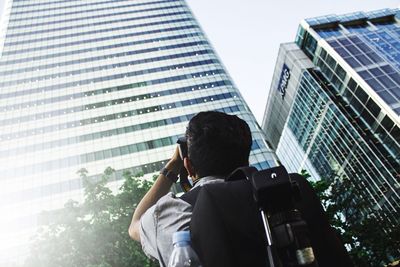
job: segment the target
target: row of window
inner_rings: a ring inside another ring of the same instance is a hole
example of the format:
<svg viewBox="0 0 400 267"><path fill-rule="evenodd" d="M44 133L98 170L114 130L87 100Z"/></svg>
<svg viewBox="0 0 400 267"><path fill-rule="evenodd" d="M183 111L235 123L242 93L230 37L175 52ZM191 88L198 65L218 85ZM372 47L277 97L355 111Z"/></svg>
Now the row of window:
<svg viewBox="0 0 400 267"><path fill-rule="evenodd" d="M12 169L4 170L3 177L11 178L14 177L19 177L27 175L33 175L38 173L60 169L70 167L76 166L92 162L126 155L149 150L162 147L173 145L180 136L171 136L169 137L161 138L138 143L134 144L126 145L109 149L83 154L76 156L71 156L60 159L25 166L21 168L16 168Z"/></svg>
<svg viewBox="0 0 400 267"><path fill-rule="evenodd" d="M385 220L390 221L397 225L399 220L397 215L400 207L398 195L393 191L393 186L388 184L386 181L376 181L369 177L376 177L375 173L381 174L374 168L369 168L369 164L365 164L365 162L358 162L356 157L351 159L351 163L345 166L344 170L349 177L357 177L358 179L354 181L353 186L357 188L362 194L357 195L358 201L365 201L365 195L371 199L371 205L367 208L369 208L369 214L371 214L378 208L386 213L379 215L384 216ZM358 170L365 167L364 173L359 173ZM357 156L359 158L365 155Z"/></svg>
<svg viewBox="0 0 400 267"><path fill-rule="evenodd" d="M93 141L103 138L114 136L118 135L131 133L147 129L170 125L177 123L186 121L191 118L194 114L184 116L180 116L167 119L143 123L104 131L88 134L66 138L43 143L39 143L27 146L21 147L0 151L0 157L7 157L14 156L27 153L36 152L49 149L57 148L65 146L77 144L82 142Z"/></svg>
<svg viewBox="0 0 400 267"><path fill-rule="evenodd" d="M68 12L60 13L56 13L45 15L40 15L41 19L45 18L56 17L61 17L69 15L73 15L85 13L104 11L109 11L111 7L103 7L101 8L97 8L93 9L83 10ZM29 20L27 21L33 20L33 21L37 19L39 17L35 16L31 17L24 16L20 18L10 18L10 22L24 21ZM137 4L129 4L127 5L113 6L112 9L117 9L128 8L137 6ZM160 8L147 8L149 9L134 10L135 13L147 12L157 10ZM175 2L177 0L172 0L170 1L161 1L161 3L167 3L173 1ZM177 5L174 7L180 7L183 5Z"/></svg>
<svg viewBox="0 0 400 267"><path fill-rule="evenodd" d="M357 113L357 117L359 116L369 124L369 128L372 128L377 119L381 109L376 104L361 87L357 86L353 79L350 79L347 86L341 94L343 95L343 100ZM400 76L389 64L384 66L371 68L369 70L359 71L358 73L378 94L387 93L385 92L379 92L385 89L378 82L378 80L386 85L391 85L392 90L397 90L398 86L393 83L389 77L400 81ZM346 74L340 66L331 56L327 55L326 51L322 49L320 54L320 58L317 59L317 66L319 66L324 74L332 84L338 93L342 92L342 87L345 87L344 82ZM387 103L391 103L387 98L382 97ZM364 112L364 105L366 105L366 109ZM357 98L352 98L354 94ZM371 114L375 117L374 119Z"/></svg>
<svg viewBox="0 0 400 267"><path fill-rule="evenodd" d="M27 62L64 56L88 52L126 46L149 43L154 42L152 43L159 42L165 40L170 40L188 37L202 36L203 35L199 32L192 33L188 32L187 34L183 34L151 39L147 39L117 44L97 47L87 48L82 49L63 52L55 53L52 54L50 53L43 55L30 57L26 57L18 59L10 60L4 60L4 56L2 61L0 58L0 65L6 65L20 63L27 63ZM85 43L91 43L100 42L115 38L126 38L130 36L143 35L176 31L191 29L198 29L198 26L192 25L188 25L190 26L177 27L160 30L150 31L138 33L126 34L118 35L111 37L106 37L90 39L82 41L77 41L45 46L37 47L31 49L38 50L45 50L67 46L73 46ZM30 49L29 47L28 49L16 50L18 54L19 52L23 53Z"/></svg>
<svg viewBox="0 0 400 267"><path fill-rule="evenodd" d="M341 33L340 32L341 37L331 38L328 42L335 50L339 55L343 57L348 64L354 68L357 68L363 66L374 66L375 62L377 64L383 62L382 56L386 57L387 61L394 62L397 66L400 61L400 52L398 52L400 47L398 38L400 30L392 21L387 23L377 30L368 27L360 31L361 27L354 27L358 35L363 37L363 40L356 36L347 36ZM382 87L377 80L374 79L369 82L375 87L382 88ZM379 57L375 51L368 46L368 44L376 47L381 52ZM383 97L393 102L395 98L387 96L387 92L383 92ZM316 31L323 37L327 38L335 36L335 33L328 37L321 35L320 30ZM388 82L390 84L390 78Z"/></svg>
<svg viewBox="0 0 400 267"><path fill-rule="evenodd" d="M297 140L300 146L306 151L309 145L313 135L317 127L317 121L321 116L324 108L328 100L320 87L316 81L312 77L309 72L305 71L301 80L299 88L310 88L314 89L306 93L302 89L297 92L296 100L295 104L292 109L292 115L290 115L288 123L289 128L291 129ZM302 115L307 113L307 116Z"/></svg>
<svg viewBox="0 0 400 267"><path fill-rule="evenodd" d="M321 127L317 134L309 132L314 136L313 144L308 144L304 151L311 145L312 145L309 155L309 159L322 177L328 178L335 174L341 166L346 166L346 168L356 168L353 176L347 172L352 179L357 179L364 180L372 192L381 190L373 184L378 181L386 181L392 177L390 173L385 172L387 167L378 164L379 160L374 160L375 155L365 144L349 122L342 114L335 105L330 105L323 117L315 116L311 116L310 112L310 108L315 109L319 105L326 105L325 99L321 104L309 103L315 101L315 97L322 97L328 99L325 93L322 93L315 82L313 87L309 85L314 83L309 83L299 86L299 91L294 102L294 106L289 120L291 121L295 118L300 119L296 124L289 123L289 126L294 129L304 124L316 124L321 123ZM354 146L357 146L358 151L362 153L358 157L356 152L355 154ZM381 198L384 192L380 192ZM305 74L302 79L307 78ZM392 180L389 184L393 184ZM370 169L366 170L367 166Z"/></svg>
<svg viewBox="0 0 400 267"><path fill-rule="evenodd" d="M385 155L384 149L379 149L379 151L383 151L383 156L377 154L379 158L371 158L374 154L367 145L367 143L361 141L359 135L356 143L355 141L349 143L349 145L358 144L357 148L364 147L362 148L363 154L353 150L353 157L349 158L350 163L345 165L345 170L351 179L361 178L361 184L364 184L362 179L366 179L365 187L368 184L371 190L375 191L374 195L379 197L373 199L377 205L380 197L381 201L385 191L380 189L376 186L374 187L375 181L379 179L392 178L399 174L394 170L398 169L398 163L389 163L391 160L390 156ZM335 122L342 122L341 129L345 129L348 133L339 133L338 138L332 142L331 148L327 148L314 158L318 159L318 158L322 159L331 152L334 151L339 152L334 154L340 162L344 162L344 157L338 157L339 153L345 151L341 143L350 132L352 136L356 136L356 131L349 131L354 129L350 123L351 121L353 125L360 125L361 132L363 136L368 135L368 127L360 124L363 120L368 120L367 117L368 112L366 109L361 113L352 118L348 118L338 117L339 111L335 112L336 116L330 120L331 124ZM352 90L360 101L360 106L365 106L374 116L378 116L380 109L370 98L368 101L368 96L362 88L355 89L357 84L353 81L354 85ZM319 161L315 162L314 166L321 166L326 165L328 169L332 170L332 167L335 167L335 159L327 157L325 163ZM386 159L387 168L391 168L392 172L383 174L383 171L387 169L381 165L381 161L378 159ZM372 147L380 145L380 143L374 140L368 140L368 144ZM324 147L330 141L321 139L318 146ZM388 147L394 148L396 145L389 141L388 139L384 140ZM326 130L325 136L328 136L337 126L330 130ZM341 105L344 107L354 107L354 102L346 105ZM324 131L329 128L326 124L320 128ZM386 127L389 129L393 129L393 122ZM383 124L386 118L390 121L390 120L386 115L381 122ZM398 129L396 136L400 136L400 132ZM390 204L394 204L398 203L398 198L397 200ZM357 50L354 53L358 53L363 49ZM331 110L328 110L327 117L329 116ZM354 167L355 171L351 172L349 171ZM371 165L376 168L372 170ZM349 87L352 81L350 78ZM397 153L397 159L400 154L400 153ZM387 49L388 51L392 51L393 49ZM309 87L305 90L309 91ZM337 106L330 106L333 108ZM368 192L368 188L363 188L367 190ZM364 170L368 168L370 170Z"/></svg>
<svg viewBox="0 0 400 267"><path fill-rule="evenodd" d="M338 105L342 107L344 113L353 123L356 128L374 144L374 146L384 158L390 158L389 154L391 153L395 159L400 152L399 144L394 143L398 134L398 128L388 128L386 133L384 130L377 132L382 127L378 126L387 119L391 121L386 115L381 121L380 117L381 109L375 102L351 77L346 86L342 82L341 86L345 86L345 88L336 94L342 96L336 100ZM321 72L325 69L321 67ZM376 132L372 135L371 131ZM329 84L330 88L335 88L333 87ZM391 127L393 127L393 123L392 121Z"/></svg>
<svg viewBox="0 0 400 267"><path fill-rule="evenodd" d="M366 30L358 34L366 39L362 40L356 36L345 36L329 40L328 43L337 50L338 53L344 57L348 57L349 53L339 46L347 47L345 48L349 50L351 55L364 54L369 54L373 52L368 46L367 43L377 48L381 52L381 55L391 54L400 48L400 43L398 39L400 32L400 28L393 25L385 25L384 27L377 30ZM375 63L383 61L376 56L377 55L372 55L372 59ZM368 64L368 60L359 61L364 64ZM393 59L389 57L388 60L393 62ZM399 61L394 60L396 64ZM393 28L388 26L394 26Z"/></svg>
<svg viewBox="0 0 400 267"><path fill-rule="evenodd" d="M343 100L358 114L355 116L359 116L363 113L364 107L377 119L381 111L380 107L373 101L366 92L351 79L348 84L346 88L343 92ZM370 128L373 126L374 122L370 124Z"/></svg>
<svg viewBox="0 0 400 267"><path fill-rule="evenodd" d="M330 165L333 170L336 163L340 166L345 166L344 170L346 171L348 176L357 181L355 183L365 182L366 187L363 191L369 191L370 197L373 197L374 201L373 203L377 203L382 199L389 188L381 188L380 184L389 184L393 185L396 183L392 175L389 170L390 166L384 166L383 164L364 142L360 141L349 143L351 144L346 143L342 136L345 134L349 136L350 132L338 133L335 131L338 126L334 125L328 129L332 123L340 124L342 129L352 128L350 124L338 110L328 110L320 135L321 136L317 136L316 141L320 146L325 148L325 151L321 151L319 158L326 158L325 165ZM350 146L352 150L348 149L347 154L343 154L344 148ZM351 168L353 172L349 172ZM392 205L396 203L388 203ZM331 107L334 109L337 107Z"/></svg>
<svg viewBox="0 0 400 267"><path fill-rule="evenodd" d="M19 84L36 82L46 80L59 78L66 77L105 70L137 65L168 60L183 58L188 58L201 55L213 55L213 50L201 50L197 51L163 56L130 61L106 65L104 65L71 71L57 73L15 80L12 81L0 82L0 87L14 86ZM122 57L140 54L143 53L143 50L135 50L116 54L84 59L80 59L75 61L74 63L86 63L109 58ZM193 42L191 43L185 43L181 44L155 48L147 49L144 50L151 51L160 51L170 49L188 47L193 46L197 46L199 42ZM58 65L61 66L70 65L68 64L59 63Z"/></svg>
<svg viewBox="0 0 400 267"><path fill-rule="evenodd" d="M82 189L82 182L81 178L76 178L65 181L47 185L29 189L24 191L14 192L4 196L4 204L9 203L16 203L36 199L67 192ZM141 165L123 169L116 170L113 176L115 180L119 180L123 178L124 174L130 175L147 174L154 173L160 170L164 167L167 160L163 160L161 161L148 163ZM260 161L251 165L260 170L262 169L266 169L272 166L269 161ZM102 174L89 176L88 178L95 180L100 178ZM234 113L226 109L218 109L218 111L229 113ZM254 140L253 142L262 142L259 140ZM191 119L187 117L188 120Z"/></svg>
<svg viewBox="0 0 400 267"><path fill-rule="evenodd" d="M132 41L123 43L102 46L90 48L86 48L77 50L55 53L48 53L45 55L20 58L22 59L6 60L0 61L0 65L6 65L20 63L27 63L27 62L53 58L66 56L73 55L95 51L99 51L104 50L115 48L126 47L143 44L153 43L170 40L181 39L199 36L201 36L201 33L186 33L188 34L183 34L164 37L148 39ZM32 49L34 51L47 50L57 48L61 45L70 46L76 45L82 41L74 42L60 44L43 46L41 47L31 48L19 50L11 51L10 52L23 53L28 52ZM97 42L104 41L103 38L97 39L87 40L84 42ZM170 29L166 29L163 31L167 32L177 30L177 28ZM2 72L7 74L13 71L6 72ZM3 52L3 56L8 52ZM194 28L192 25L188 28ZM53 64L51 66L58 66ZM184 29L188 29L186 26Z"/></svg>
<svg viewBox="0 0 400 267"><path fill-rule="evenodd" d="M390 106L400 103L400 97L399 86L395 85L393 81L387 76L382 76L380 77L375 77L365 80L378 95ZM396 115L400 115L400 110L398 109L392 109L398 114ZM394 75L399 76L397 73ZM399 77L394 77L397 78Z"/></svg>
<svg viewBox="0 0 400 267"><path fill-rule="evenodd" d="M182 136L179 135L151 140L134 144L126 145L109 149L83 154L76 156L71 156L64 158L31 165L25 166L23 168L19 168L4 170L2 175L7 178L24 176L49 171L70 167L81 165L92 162L111 158L118 157L162 147L170 146L175 144L177 139ZM252 150L259 149L259 144L260 140L253 140L253 145Z"/></svg>
<svg viewBox="0 0 400 267"><path fill-rule="evenodd" d="M36 71L55 68L65 66L90 62L100 60L104 60L113 58L118 57L122 57L130 55L134 55L138 54L156 52L163 50L178 48L185 47L205 45L209 43L205 41L198 41L196 42L192 42L186 43L182 42L176 45L163 46L153 47L155 48L140 49L124 52L111 54L107 54L99 56L86 58L82 58L74 60L66 61L43 65L39 65L31 67L24 68L20 68L13 70L6 71L0 72L0 76L11 75L11 74L22 73L32 71ZM91 51L93 49L87 49Z"/></svg>
<svg viewBox="0 0 400 267"><path fill-rule="evenodd" d="M339 20L338 16L337 16L333 14L331 15L322 16L318 17L310 18L306 19L306 21L310 26L314 26L328 24L338 22Z"/></svg>
<svg viewBox="0 0 400 267"><path fill-rule="evenodd" d="M110 17L122 15L127 15L132 13L134 11L125 11L121 12L117 12L98 15L86 16L82 16L75 18L57 20L42 22L35 22L38 20L33 20L34 23L31 23L20 25L22 23L18 23L18 25L14 25L12 22L8 27L8 29L13 30L11 29L28 28L56 24L57 24L80 21L84 21L92 19ZM175 8L165 7L164 8L160 8L158 9L164 11L170 9L176 9Z"/></svg>
<svg viewBox="0 0 400 267"><path fill-rule="evenodd" d="M83 187L81 178L76 178L65 181L51 184L44 186L34 188L9 194L4 197L3 204L12 203L18 203L46 197L82 189ZM123 179L125 175L129 176L131 175L135 176L140 174L147 175L145 174L155 173L163 168L168 160L166 160L155 162L145 164L128 168L117 170L113 173L113 177L115 180L119 180ZM272 165L267 161L263 161L250 165L260 170L270 168ZM91 180L96 180L101 179L102 174L98 175L87 176Z"/></svg>
<svg viewBox="0 0 400 267"><path fill-rule="evenodd" d="M54 4L66 2L69 2L69 0L54 0L56 1L48 2L40 2L36 4L37 3L31 4L25 4L15 5L15 7L35 6L37 5L39 6L41 5ZM17 3L30 2L32 1L30 0L13 0L13 2ZM79 1L81 0L70 0L70 2ZM119 0L113 0L116 1L121 1Z"/></svg>
<svg viewBox="0 0 400 267"><path fill-rule="evenodd" d="M332 111L333 107L332 109L328 109L321 123L321 130L315 141L317 145L320 141L325 143L326 154L327 158L333 158L339 165L344 164L348 158L352 156L353 150L355 149L356 143L362 143L361 139L351 127L345 128L345 124L339 119L344 119L343 115L341 115L339 111L334 112Z"/></svg>
<svg viewBox="0 0 400 267"><path fill-rule="evenodd" d="M51 91L63 89L71 87L79 86L112 80L119 79L136 76L164 71L201 66L213 64L219 64L219 61L215 59L211 59L209 60L197 61L178 64L156 68L148 69L137 71L119 74L99 77L90 79L82 80L74 82L64 83L53 85L30 89L20 90L18 91L0 94L0 98L12 98L18 96L23 96L38 93ZM186 77L188 75L178 75L180 76L175 76L154 80L157 83L166 83L176 81Z"/></svg>
<svg viewBox="0 0 400 267"><path fill-rule="evenodd" d="M341 99L344 103L342 104L343 108L347 113L348 119L352 121L354 125L363 135L363 136L369 140L369 144L374 148L377 154L378 154L388 162L394 162L400 155L400 128L394 124L394 123L387 115L381 116L381 110L377 104L370 98L361 87L356 84L356 82L350 79Z"/></svg>
<svg viewBox="0 0 400 267"><path fill-rule="evenodd" d="M313 58L315 51L317 47L317 42L315 38L310 34L307 32L305 32L304 35L303 39L300 39L298 40L302 42L300 47L301 47L307 56L311 59Z"/></svg>
<svg viewBox="0 0 400 267"><path fill-rule="evenodd" d="M365 22L359 25L346 25L346 29L351 33L360 34L360 33L364 33L370 31L369 28L369 24Z"/></svg>
<svg viewBox="0 0 400 267"><path fill-rule="evenodd" d="M354 118L354 123L358 128L362 130L366 138L370 140L372 145L378 150L382 157L389 161L393 161L393 159L398 159L400 156L400 128L395 125L393 127L393 122L386 114L381 121L374 117L376 116L370 113L375 112L375 115L378 110L374 110L375 105L371 105L373 102L369 100L363 105L357 98L353 97L350 102L352 108L348 110L348 112L351 118Z"/></svg>
<svg viewBox="0 0 400 267"><path fill-rule="evenodd" d="M54 97L43 99L36 99L32 101L26 102L22 102L6 106L0 107L0 110L5 111L10 111L18 109L28 108L34 106L49 104L81 98L89 96L104 94L126 90L149 85L153 84L154 85L158 84L163 81L157 80L148 81L133 83L112 87L71 94ZM205 72L193 73L189 75L181 75L179 80L184 80L192 77L193 76L198 77L209 76L217 74L223 74L224 70L216 69L211 72L209 71ZM163 95L163 91L158 91L160 92L156 92L138 96L135 97L141 99L154 97ZM216 81L218 82L211 83L211 85L218 86L222 85L223 82L225 85L231 85L230 81ZM199 84L197 88L201 88L209 84ZM179 88L167 90L166 92L175 92L172 90L180 90Z"/></svg>
<svg viewBox="0 0 400 267"><path fill-rule="evenodd" d="M374 51L370 48L362 41L358 37L354 36L345 36L334 40L329 41L329 43L335 50L351 67L356 68L363 66L367 66L383 62L383 59Z"/></svg>
<svg viewBox="0 0 400 267"><path fill-rule="evenodd" d="M23 4L15 5L13 6L18 8L20 7L37 6L48 5L52 4L56 4L68 2L68 3L72 2L79 1L81 0L57 0L53 1L49 1L36 3L36 2L33 4ZM20 3L27 2L31 2L31 0L13 0L13 3ZM113 0L111 1L117 2L122 1L126 1L124 0Z"/></svg>
<svg viewBox="0 0 400 267"><path fill-rule="evenodd" d="M400 74L395 71L395 69L389 65L383 65L385 66L381 66L373 68L368 69L363 71L359 71L358 74L366 81L373 78L377 78L386 88L399 87L400 87ZM372 88L376 91L380 91L380 89L373 87ZM393 80L393 82L390 81Z"/></svg>
<svg viewBox="0 0 400 267"><path fill-rule="evenodd" d="M14 177L18 177L59 169L76 166L92 162L115 157L118 157L130 154L167 146L175 144L180 135L176 136L173 136L151 140L134 144L131 144L104 150L83 154L76 156L71 156L64 158L30 165L18 168L4 170L2 173L3 177L11 178ZM258 149L262 146L262 140L254 140L252 147L253 150Z"/></svg>
<svg viewBox="0 0 400 267"><path fill-rule="evenodd" d="M0 140L10 139L14 137L17 138L23 138L30 135L35 135L57 131L64 129L73 128L108 121L131 117L136 116L143 114L157 112L169 109L172 109L198 104L226 99L234 98L238 97L233 93L225 93L221 94L214 95L187 100L174 102L155 106L138 109L134 109L129 111L120 112L112 114L85 119L72 121L64 123L33 129L14 133L10 134L4 134L0 135Z"/></svg>
<svg viewBox="0 0 400 267"><path fill-rule="evenodd" d="M369 42L370 46L371 45L377 49L385 59L395 65L398 68L400 68L400 28L392 29L388 29L386 25L385 29L367 33L362 36Z"/></svg>
<svg viewBox="0 0 400 267"><path fill-rule="evenodd" d="M104 29L92 30L84 32L80 32L61 35L44 37L34 39L30 39L21 41L6 41L3 46L11 46L25 44L31 44L37 42L44 42L53 40L69 38L87 35L98 34L100 33L113 32L138 28L141 29L145 27L152 26L170 24L176 23L193 21L193 18L180 18L182 19L177 19L161 21L151 22L140 24L130 25L117 27L113 27ZM136 32L136 35L142 35L144 32Z"/></svg>
<svg viewBox="0 0 400 267"><path fill-rule="evenodd" d="M397 89L400 85L400 76L391 66L375 67L374 63L378 64L384 61L365 43L373 44L372 45L381 50L382 54L389 62L393 62L397 65L399 65L400 59L400 52L393 52L400 49L400 43L397 41L385 31L381 30L370 32L362 36L366 38L364 43L360 38L354 36L339 38L337 41L333 40L329 41L330 45L345 59L350 66L354 67L367 66L371 65L370 69L368 70L363 69L358 72L363 79L381 96L384 101L390 105L400 102L400 94ZM392 54L399 55L398 59L392 58ZM398 34L397 30L391 33L394 34ZM396 111L400 115L400 109ZM394 43L389 45L387 42Z"/></svg>
<svg viewBox="0 0 400 267"><path fill-rule="evenodd" d="M107 0L109 1L97 2L92 2L84 4L77 4L68 6L56 7L46 8L40 9L26 10L26 9L21 11L14 9L12 10L11 14L14 15L31 13L47 11L64 9L82 7L90 7L104 4L129 1L127 0L117 0L119 1L111 0ZM140 3L135 4L135 6L139 6L146 5L161 3L168 2L177 1L175 0L168 1L164 0L165 1L161 1ZM19 8L25 6L16 6ZM70 2L68 1L64 1L68 3ZM38 6L34 5L32 6L36 7ZM47 2L46 4L51 4ZM31 6L33 5L28 5Z"/></svg>
<svg viewBox="0 0 400 267"><path fill-rule="evenodd" d="M321 38L327 39L334 36L342 36L341 29L339 26L335 28L330 28L326 29L322 28L320 29L316 29L316 31Z"/></svg>
<svg viewBox="0 0 400 267"><path fill-rule="evenodd" d="M324 75L331 83L333 87L337 93L340 92L344 82L347 74L345 70L339 65L341 64L337 64L336 60L328 54L327 53L324 49L321 49L319 55L315 55L317 56L316 64L319 68L320 66L321 71Z"/></svg>
<svg viewBox="0 0 400 267"><path fill-rule="evenodd" d="M5 150L0 151L0 157L7 157L14 156L27 153L36 152L49 149L57 148L89 141L93 141L104 138L119 135L131 133L153 128L176 124L189 121L196 113L173 117L165 119L159 120L123 127L113 129L109 130L77 136L46 142ZM227 113L239 112L239 106L234 105L217 110Z"/></svg>
<svg viewBox="0 0 400 267"><path fill-rule="evenodd" d="M29 189L23 191L15 192L5 195L1 202L4 204L11 203L15 204L21 202L28 201L36 199L43 198L53 195L60 194L76 190L82 189L83 187L81 178L72 178L72 176L70 180L69 180ZM123 173L129 173L134 175L155 173L163 168L168 160L165 160L156 162L148 163L141 165L123 169L115 170L114 176L116 180L120 180L124 178ZM88 176L89 180L90 179L96 180L101 178L102 174Z"/></svg>
<svg viewBox="0 0 400 267"><path fill-rule="evenodd" d="M100 25L108 25L113 23L117 23L130 21L134 21L144 19L156 18L170 16L175 16L188 14L188 12L186 11L182 11L178 12L166 13L151 15L136 17L131 17L123 19L108 20L104 21L104 20L97 22L86 23L77 25L69 26L40 30L31 31L27 32L23 32L12 34L7 34L6 37L7 38L22 36L27 35L32 35L41 33L58 32L64 31L67 30L83 28L88 27L92 27Z"/></svg>
<svg viewBox="0 0 400 267"><path fill-rule="evenodd" d="M135 96L131 96L117 99L88 104L83 106L78 106L56 110L16 117L8 119L0 120L0 125L4 126L37 120L69 114L75 113L83 111L118 105L126 103L134 102L152 98L183 93L187 92L191 92L197 90L205 90L209 88L213 88L216 86L222 86L226 84L223 80L219 82L209 83L203 85L189 86L170 90L166 90L149 94L144 94Z"/></svg>
<svg viewBox="0 0 400 267"><path fill-rule="evenodd" d="M341 109L341 113L336 116L341 116L345 115L348 121L351 121L353 126L345 130L355 136L359 136L362 135L371 147L365 149L372 149L380 158L385 159L387 166L394 166L398 165L397 159L400 155L400 128L394 124L392 120L386 115L382 118L380 115L380 108L369 96L353 79L350 79L342 95L344 97L335 98L336 106ZM357 135L356 133L353 129L356 129L361 134ZM331 92L328 88L326 92ZM344 139L343 134L341 139Z"/></svg>
<svg viewBox="0 0 400 267"><path fill-rule="evenodd" d="M389 65L378 67L375 66L378 64L382 64L383 59L379 56L359 38L355 36L346 37L346 36L339 39L329 41L329 43L335 50L352 68L357 68L361 66L365 67L358 71L358 73L370 86L389 106L398 103L400 100L400 93L398 89L400 86L400 75ZM330 58L334 65L336 62L328 55L328 59ZM394 111L400 114L400 108ZM321 55L326 55L325 50Z"/></svg>
<svg viewBox="0 0 400 267"><path fill-rule="evenodd" d="M373 32L375 32L375 28L382 29L386 29L390 28L394 29L398 28L395 23L395 21L392 21L384 23L372 22L370 21L371 24L374 24L375 27L371 27L369 23L364 23L361 25L340 25L343 27L340 27L338 23L338 25L332 26L332 28L325 28L315 29L315 30L321 38L328 39L332 37L337 37L342 36L348 34L342 29L345 28L351 33L360 34L364 35Z"/></svg>

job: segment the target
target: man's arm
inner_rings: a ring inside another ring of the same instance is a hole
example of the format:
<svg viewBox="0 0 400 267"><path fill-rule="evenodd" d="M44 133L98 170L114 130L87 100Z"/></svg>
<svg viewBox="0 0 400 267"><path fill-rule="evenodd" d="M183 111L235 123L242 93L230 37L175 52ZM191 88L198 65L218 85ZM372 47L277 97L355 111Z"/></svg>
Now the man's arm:
<svg viewBox="0 0 400 267"><path fill-rule="evenodd" d="M133 215L129 229L129 234L131 238L137 241L140 241L140 220L143 214L152 206L162 197L168 193L173 183L170 179L161 174L157 178L155 182L148 192L147 192L138 205ZM183 165L183 163L180 157L178 147L176 147L174 154L169 162L165 166L168 170L174 173L178 174Z"/></svg>

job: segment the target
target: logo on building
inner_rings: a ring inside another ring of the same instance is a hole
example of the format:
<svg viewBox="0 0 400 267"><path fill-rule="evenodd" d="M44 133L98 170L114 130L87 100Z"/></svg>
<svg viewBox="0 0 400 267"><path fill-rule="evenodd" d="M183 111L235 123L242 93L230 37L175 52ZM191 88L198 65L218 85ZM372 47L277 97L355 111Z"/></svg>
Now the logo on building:
<svg viewBox="0 0 400 267"><path fill-rule="evenodd" d="M279 81L278 85L278 89L283 99L286 93L286 88L287 88L290 77L290 70L285 63L283 66Z"/></svg>

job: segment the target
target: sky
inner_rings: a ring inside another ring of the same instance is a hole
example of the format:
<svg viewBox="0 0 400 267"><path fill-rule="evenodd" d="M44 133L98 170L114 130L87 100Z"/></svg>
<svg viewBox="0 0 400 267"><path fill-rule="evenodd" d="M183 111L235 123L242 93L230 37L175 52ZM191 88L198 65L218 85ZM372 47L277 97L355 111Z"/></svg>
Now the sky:
<svg viewBox="0 0 400 267"><path fill-rule="evenodd" d="M280 43L293 42L299 24L302 19L331 14L343 14L356 11L368 11L386 8L393 8L400 7L400 0L277 0L187 0L189 5L233 80L260 124L262 120ZM1 15L5 0L0 0Z"/></svg>

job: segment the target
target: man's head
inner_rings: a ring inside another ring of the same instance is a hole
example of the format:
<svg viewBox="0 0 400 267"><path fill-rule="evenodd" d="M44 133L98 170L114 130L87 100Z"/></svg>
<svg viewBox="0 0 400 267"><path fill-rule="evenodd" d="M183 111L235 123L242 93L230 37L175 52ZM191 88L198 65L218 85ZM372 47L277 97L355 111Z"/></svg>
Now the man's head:
<svg viewBox="0 0 400 267"><path fill-rule="evenodd" d="M234 115L230 115L219 112L209 111L211 112L200 112L190 120L186 131L186 135L188 146L188 156L192 170L199 178L211 175L224 176L228 175L234 170L239 167L249 165L248 160L252 142L251 132L246 122Z"/></svg>

